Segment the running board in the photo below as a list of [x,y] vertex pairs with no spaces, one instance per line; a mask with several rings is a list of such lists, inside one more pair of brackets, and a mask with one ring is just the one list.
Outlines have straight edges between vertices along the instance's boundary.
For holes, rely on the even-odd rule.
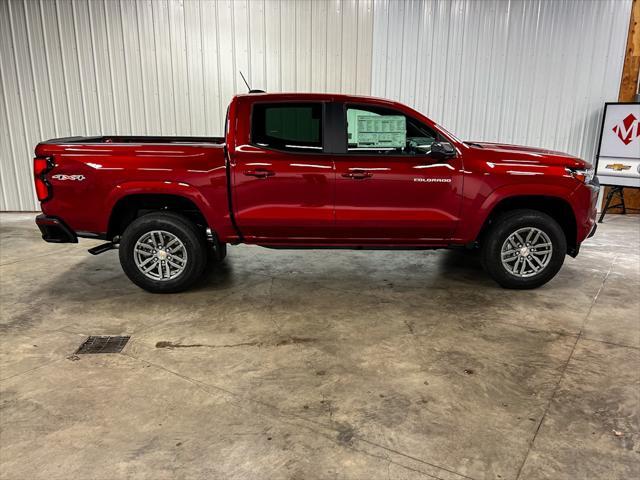
[[98,255],[105,252],[109,250],[115,249],[118,247],[112,242],[109,242],[102,244],[92,248],[88,249],[88,252],[93,255]]

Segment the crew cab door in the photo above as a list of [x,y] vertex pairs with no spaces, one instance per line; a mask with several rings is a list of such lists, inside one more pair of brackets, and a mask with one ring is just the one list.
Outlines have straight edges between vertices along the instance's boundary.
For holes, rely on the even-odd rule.
[[390,108],[371,104],[345,104],[343,131],[347,138],[346,152],[334,156],[336,167],[336,197],[335,204],[336,228],[341,238],[370,243],[404,243],[437,244],[449,238],[458,224],[463,181],[462,158],[456,154],[450,158],[435,157],[431,152],[432,143],[445,141],[441,133],[410,116]]
[[[323,237],[333,228],[334,218],[333,214],[335,169],[332,157],[324,151],[324,132],[325,104],[321,102],[282,101],[265,103],[260,101],[251,102],[247,100],[238,106],[238,139],[241,145],[236,145],[232,158],[233,200],[236,222],[245,239],[250,242],[277,242],[288,243]],[[249,129],[242,127],[243,123],[251,124]]]

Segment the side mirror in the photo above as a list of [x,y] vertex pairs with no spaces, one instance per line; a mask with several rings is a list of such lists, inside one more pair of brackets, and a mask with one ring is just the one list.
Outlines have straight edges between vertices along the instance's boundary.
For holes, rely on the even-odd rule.
[[456,154],[455,149],[451,143],[444,141],[435,141],[431,146],[431,153],[432,158],[439,160],[444,160],[450,158],[455,157]]

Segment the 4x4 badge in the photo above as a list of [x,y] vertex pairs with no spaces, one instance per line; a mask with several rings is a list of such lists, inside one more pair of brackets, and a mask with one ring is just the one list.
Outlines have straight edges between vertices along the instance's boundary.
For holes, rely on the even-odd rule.
[[81,181],[85,180],[85,176],[81,174],[73,175],[57,174],[52,176],[53,179],[61,181]]

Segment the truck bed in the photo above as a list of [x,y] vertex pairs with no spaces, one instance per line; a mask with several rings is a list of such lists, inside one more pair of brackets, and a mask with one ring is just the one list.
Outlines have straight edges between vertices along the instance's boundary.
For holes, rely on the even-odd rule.
[[41,142],[43,144],[93,144],[114,143],[123,144],[121,143],[142,144],[168,144],[172,143],[183,144],[224,144],[224,137],[195,137],[187,136],[89,136],[85,137],[81,136],[75,136],[73,137],[67,137],[51,139]]
[[131,208],[127,204],[140,196],[154,195],[155,201],[161,201],[161,196],[171,196],[191,202],[190,206],[200,210],[209,225],[214,226],[221,237],[235,233],[228,219],[227,177],[223,138],[208,137],[148,136],[97,136],[58,138],[38,144],[35,151],[37,158],[48,159],[49,166],[44,175],[49,197],[41,206],[44,214],[57,218],[62,211],[66,225],[79,236],[106,238],[109,234],[110,219],[114,211]]

